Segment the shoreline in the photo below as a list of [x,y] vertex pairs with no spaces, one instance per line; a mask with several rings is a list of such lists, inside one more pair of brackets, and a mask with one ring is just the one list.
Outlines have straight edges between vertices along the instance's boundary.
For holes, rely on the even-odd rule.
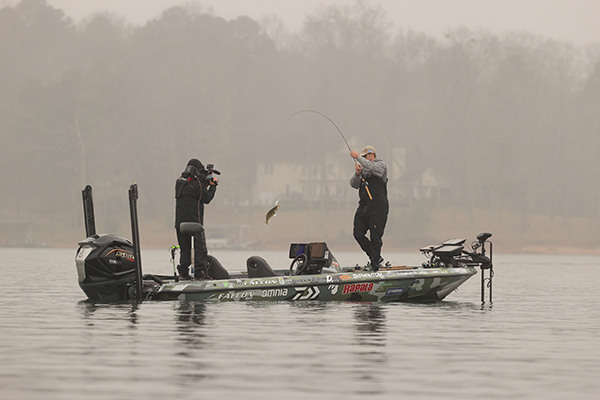
[[[474,210],[469,213],[448,209],[435,209],[425,216],[411,216],[408,209],[391,210],[383,240],[382,253],[419,253],[420,248],[455,238],[466,238],[465,246],[467,250],[480,232],[491,232],[494,254],[600,255],[600,224],[592,220],[534,215],[528,216],[527,225],[523,225],[523,215]],[[238,246],[229,246],[226,250],[239,251],[288,251],[290,243],[326,242],[331,251],[362,252],[352,236],[352,223],[354,210],[327,210],[310,213],[300,210],[280,210],[267,227],[264,223],[263,211],[233,214],[217,208],[206,216],[206,227],[210,250],[211,234],[228,237],[230,245],[237,242]],[[70,248],[76,251],[78,242],[84,239],[84,227],[78,226],[60,227],[50,221],[38,221],[33,230],[33,243],[27,244],[14,240],[14,232],[0,232],[0,248]],[[142,249],[167,249],[177,243],[172,221],[161,219],[140,219],[140,244]],[[127,220],[108,228],[109,232],[102,232],[102,224],[100,233],[113,233],[127,238],[131,237],[131,225]]]
[[[533,246],[499,246],[494,243],[494,255],[502,254],[507,255],[580,255],[600,256],[600,248],[590,248],[571,246],[547,246],[541,245]],[[264,251],[279,251],[287,253],[289,250],[289,245],[273,244],[274,245],[239,247],[227,247],[215,249],[209,249],[209,253],[221,251],[251,252]],[[78,247],[76,243],[71,244],[61,243],[54,245],[0,246],[0,248],[9,249],[72,249],[75,254]],[[415,254],[420,253],[419,248],[399,246],[386,246],[385,243],[382,249],[382,254],[389,253],[398,253]],[[357,244],[335,244],[325,241],[333,252],[352,252],[363,253]],[[142,250],[167,250],[171,245],[162,245],[157,241],[152,240],[140,243]],[[469,247],[465,245],[465,250]]]

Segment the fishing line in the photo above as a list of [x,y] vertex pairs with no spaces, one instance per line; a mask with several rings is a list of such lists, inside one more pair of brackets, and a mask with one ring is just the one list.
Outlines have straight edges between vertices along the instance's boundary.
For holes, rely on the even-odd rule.
[[318,111],[314,110],[302,110],[292,114],[291,116],[293,116],[300,113],[307,112],[312,112],[320,115],[327,119],[328,121],[332,123],[339,133],[343,139],[347,146],[350,151],[352,151],[346,139],[341,131],[335,123],[328,117],[324,114]]
[[[347,146],[349,150],[349,151],[353,152],[343,134],[336,124],[328,117],[324,114],[318,111],[314,110],[302,110],[292,114],[291,116],[293,116],[300,113],[307,112],[312,112],[318,114],[322,116],[332,123],[337,130],[340,134]],[[370,199],[372,200],[372,197],[368,186],[368,182],[363,178],[361,178],[361,180],[365,186],[365,188]],[[354,162],[355,164],[359,164],[358,163],[355,159]]]

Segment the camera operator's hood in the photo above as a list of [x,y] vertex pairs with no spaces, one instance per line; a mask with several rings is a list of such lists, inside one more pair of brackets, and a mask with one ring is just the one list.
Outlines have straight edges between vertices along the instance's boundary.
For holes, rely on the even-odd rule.
[[203,170],[204,168],[203,164],[197,159],[194,158],[189,160],[187,165],[191,165],[193,166],[199,171]]

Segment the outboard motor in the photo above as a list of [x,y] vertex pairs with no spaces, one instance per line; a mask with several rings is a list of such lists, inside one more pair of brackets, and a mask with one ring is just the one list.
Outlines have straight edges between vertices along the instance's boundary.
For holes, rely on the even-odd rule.
[[[75,258],[79,284],[89,299],[105,301],[118,301],[151,299],[164,283],[159,276],[151,275],[142,275],[141,260],[139,249],[139,228],[137,218],[137,201],[138,195],[137,184],[132,184],[129,189],[130,212],[132,227],[132,241],[114,234],[96,235],[93,205],[92,188],[88,185],[82,192],[86,232],[86,239],[78,243],[79,247]],[[215,259],[213,270],[215,275],[222,276],[224,269]]]
[[133,245],[131,241],[120,236],[112,234],[105,235],[93,235],[78,243],[79,247],[76,256],[76,263],[79,285],[90,300],[121,301],[131,298],[131,288],[136,279]]

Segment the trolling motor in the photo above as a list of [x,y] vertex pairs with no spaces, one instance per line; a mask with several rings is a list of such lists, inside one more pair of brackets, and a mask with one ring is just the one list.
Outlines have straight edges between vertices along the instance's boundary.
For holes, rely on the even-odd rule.
[[[492,242],[488,240],[492,235],[491,233],[480,233],[477,237],[477,241],[472,244],[473,253],[464,252],[476,261],[480,263],[481,271],[481,298],[482,304],[485,304],[485,290],[486,284],[489,289],[489,301],[490,305],[493,304],[492,299],[492,281],[494,273],[492,259]],[[489,257],[485,256],[486,251],[485,247],[485,243],[489,243]],[[478,248],[482,249],[480,253],[475,252]],[[486,269],[488,273],[486,278],[485,274]]]
[[[492,305],[492,279],[494,274],[493,270],[492,255],[492,243],[488,239],[493,235],[490,233],[480,233],[471,245],[472,252],[464,249],[464,244],[467,239],[452,239],[436,245],[429,245],[419,250],[430,259],[421,265],[425,268],[457,268],[465,266],[480,267],[481,271],[481,296],[482,304],[485,304],[485,287],[489,287],[489,301]],[[489,243],[489,258],[486,254],[486,243]],[[487,277],[485,271],[488,271]]]
[[461,255],[464,248],[463,244],[467,239],[451,239],[436,245],[431,245],[420,249],[421,252],[427,256],[430,260],[421,264],[425,268],[456,268],[460,267],[459,260],[457,257]]

